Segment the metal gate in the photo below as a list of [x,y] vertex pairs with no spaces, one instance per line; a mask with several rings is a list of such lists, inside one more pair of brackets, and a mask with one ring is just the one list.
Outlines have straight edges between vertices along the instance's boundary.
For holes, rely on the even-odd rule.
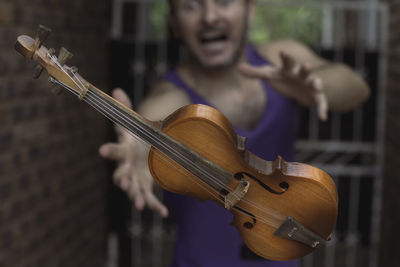
[[[386,5],[372,0],[360,1],[288,1],[258,0],[259,8],[263,15],[257,15],[251,37],[256,43],[281,37],[299,39],[309,44],[319,55],[332,60],[344,62],[353,67],[366,78],[371,87],[372,93],[368,102],[353,112],[343,114],[329,113],[330,119],[328,123],[319,123],[315,111],[303,110],[301,115],[303,127],[296,143],[298,161],[309,163],[323,169],[333,177],[339,189],[339,219],[331,242],[325,247],[306,257],[302,261],[304,267],[321,266],[377,266],[382,184],[384,111],[384,102],[387,67],[386,50],[387,43],[388,11]],[[147,90],[159,75],[163,74],[179,57],[180,50],[167,42],[166,7],[165,0],[114,0],[112,12],[113,66],[113,85],[122,86],[130,92],[136,105],[146,94]],[[168,266],[174,242],[174,225],[168,221],[164,221],[148,212],[140,213],[132,210],[130,220],[125,232],[130,243],[119,242],[123,237],[114,233],[110,234],[110,249],[109,266]],[[125,261],[116,255],[123,250],[121,246],[129,246]],[[267,27],[274,24],[274,28]]]

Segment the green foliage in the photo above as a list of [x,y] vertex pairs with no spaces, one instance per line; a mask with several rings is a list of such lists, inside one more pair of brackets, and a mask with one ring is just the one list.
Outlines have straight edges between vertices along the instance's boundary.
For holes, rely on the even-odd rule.
[[273,40],[285,38],[293,38],[310,44],[318,40],[320,32],[321,11],[304,5],[303,6],[297,5],[276,5],[272,4],[267,4],[259,5],[255,16],[250,34],[250,40],[254,43],[264,43]]
[[160,0],[151,4],[150,11],[150,27],[152,35],[152,37],[159,39],[161,39],[166,38],[167,28],[167,18],[166,20],[168,13],[168,5],[166,0]]

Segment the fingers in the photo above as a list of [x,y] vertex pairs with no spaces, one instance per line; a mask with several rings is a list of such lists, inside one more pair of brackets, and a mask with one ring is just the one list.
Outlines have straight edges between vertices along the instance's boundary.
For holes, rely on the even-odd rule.
[[144,195],[147,205],[150,209],[156,212],[162,217],[164,218],[168,216],[168,210],[155,196],[152,192],[145,192]]
[[104,158],[113,160],[118,161],[124,160],[125,158],[125,152],[123,148],[124,147],[119,144],[115,143],[108,143],[101,145],[99,149],[99,154]]
[[246,76],[253,78],[258,78],[270,80],[280,80],[284,78],[298,79],[299,78],[305,79],[309,76],[310,72],[310,67],[306,64],[300,66],[291,56],[284,52],[281,52],[280,55],[282,62],[282,66],[279,68],[275,66],[270,65],[256,66],[251,65],[247,63],[241,63],[239,66],[239,71]]
[[146,177],[143,176],[146,175],[140,172],[133,171],[127,163],[123,165],[118,167],[114,173],[113,177],[114,183],[127,193],[128,197],[133,201],[134,205],[137,210],[142,211],[146,206],[150,209],[155,212],[160,216],[164,218],[168,216],[169,212],[165,205],[162,204],[153,193],[153,187],[152,189],[153,182]]
[[309,88],[314,102],[317,108],[317,110],[318,116],[321,121],[326,121],[328,116],[328,108],[329,108],[325,92],[323,86],[322,80],[318,77],[310,77],[307,81],[306,83]]
[[322,92],[323,90],[323,85],[322,80],[318,77],[314,77],[312,81],[312,86],[315,91]]
[[141,191],[140,186],[137,179],[139,177],[134,177],[135,174],[132,173],[131,181],[129,189],[127,193],[131,200],[133,200],[134,204],[136,209],[140,211],[144,209],[146,203]]
[[113,180],[116,185],[120,187],[123,191],[127,191],[129,188],[131,181],[129,174],[130,176],[130,169],[128,164],[122,164],[117,167],[113,174]]
[[[119,139],[120,138],[122,138],[122,140],[130,139],[134,139],[135,137],[127,130],[121,126],[117,124],[114,124],[114,129]],[[121,141],[120,139],[118,140]]]
[[126,192],[128,196],[134,202],[136,210],[143,210],[145,204],[144,199],[141,193],[140,188],[138,181],[135,176],[135,172],[134,172],[129,164],[123,164],[118,166],[113,175],[113,180],[115,184],[122,190]]
[[124,105],[130,108],[132,108],[132,104],[130,99],[128,95],[125,92],[125,91],[120,88],[115,88],[112,92],[112,96]]
[[250,65],[246,63],[241,63],[239,66],[239,71],[243,74],[251,78],[256,78],[269,80],[273,84],[273,88],[280,92],[284,95],[295,98],[300,103],[307,106],[316,105],[319,119],[326,122],[328,115],[328,104],[321,79],[312,75],[311,66],[307,63],[300,64],[296,62],[294,58],[285,52],[280,52],[282,64],[280,68],[268,65],[259,67]]
[[279,78],[279,74],[277,68],[272,66],[266,65],[260,67],[258,66],[254,66],[247,63],[241,63],[238,68],[241,73],[246,76],[250,78],[255,78],[271,80],[269,79],[275,79]]
[[311,73],[311,68],[309,64],[302,64],[300,67],[299,72],[298,74],[301,79],[306,80],[309,76]]
[[168,210],[157,198],[154,194],[152,188],[147,186],[143,185],[144,181],[139,179],[144,179],[141,177],[134,175],[131,180],[130,186],[127,192],[129,196],[133,201],[136,209],[142,211],[146,205],[150,210],[156,212],[160,216],[164,218],[168,216]]
[[121,178],[114,177],[115,184],[120,187],[123,191],[125,191],[129,190],[130,184],[130,180],[128,178],[120,177]]
[[325,92],[324,93],[322,81],[320,78],[316,77],[313,81],[314,97],[317,106],[317,110],[318,116],[321,121],[326,121],[328,116],[328,103]]
[[317,110],[318,116],[321,121],[326,121],[328,118],[328,103],[325,94],[319,94],[316,96],[317,106]]
[[290,72],[292,72],[297,65],[297,64],[293,57],[288,54],[285,52],[281,51],[280,54],[282,62],[282,67],[285,71]]

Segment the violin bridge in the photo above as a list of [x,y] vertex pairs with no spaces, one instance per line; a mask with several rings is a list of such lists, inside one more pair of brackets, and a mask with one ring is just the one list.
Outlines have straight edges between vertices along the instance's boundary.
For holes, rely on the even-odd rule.
[[229,192],[225,197],[225,208],[228,210],[232,209],[244,196],[247,192],[249,188],[250,184],[248,181],[242,178],[236,188],[233,192]]
[[312,231],[290,216],[287,217],[287,218],[274,233],[275,236],[278,236],[293,240],[304,244],[314,249],[323,246],[326,242],[326,240]]

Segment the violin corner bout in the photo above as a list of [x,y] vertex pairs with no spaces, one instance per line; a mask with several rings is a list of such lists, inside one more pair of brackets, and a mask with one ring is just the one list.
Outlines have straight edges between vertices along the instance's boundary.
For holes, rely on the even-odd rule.
[[273,169],[274,171],[278,171],[282,173],[284,173],[286,169],[287,162],[286,162],[279,154],[274,162],[273,160]]

